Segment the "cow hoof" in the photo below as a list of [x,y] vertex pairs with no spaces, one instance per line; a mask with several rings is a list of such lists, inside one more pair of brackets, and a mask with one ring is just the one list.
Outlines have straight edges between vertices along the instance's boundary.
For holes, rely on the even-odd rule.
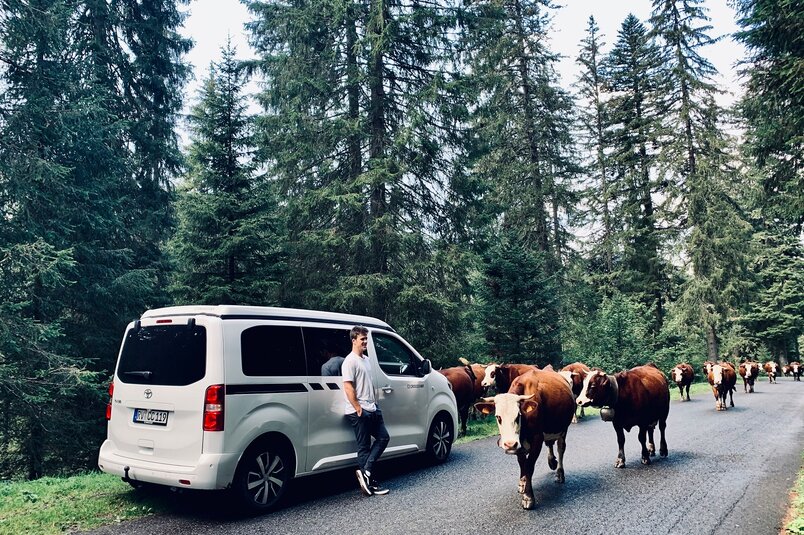
[[652,457],[656,455],[655,448],[655,447],[652,443],[648,448],[649,455]]
[[642,464],[645,465],[650,465],[651,463],[651,461],[649,457],[643,457],[641,460]]
[[535,503],[533,499],[526,496],[524,496],[521,503],[523,509],[528,510],[532,510],[534,507]]
[[617,468],[623,468],[625,467],[625,463],[624,459],[620,459],[618,458],[615,463],[614,467]]
[[565,477],[563,469],[559,469],[556,473],[555,478],[555,482],[561,484],[565,483]]
[[557,468],[558,464],[557,460],[556,459],[552,457],[548,457],[548,465],[551,470],[555,470]]
[[661,449],[660,452],[660,456],[663,457],[667,457],[668,455],[668,450],[666,449]]

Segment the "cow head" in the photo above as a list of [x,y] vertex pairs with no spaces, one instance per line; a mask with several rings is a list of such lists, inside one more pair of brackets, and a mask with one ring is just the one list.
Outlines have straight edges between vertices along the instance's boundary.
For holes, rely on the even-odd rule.
[[611,395],[611,379],[603,372],[599,370],[591,370],[586,374],[581,391],[576,400],[578,405],[584,407],[591,405],[597,407],[602,407],[610,403]]
[[485,368],[485,374],[483,379],[480,385],[486,388],[490,387],[495,386],[496,382],[496,375],[498,371],[499,365],[495,364],[491,364]]
[[713,365],[711,370],[712,380],[712,384],[717,387],[721,385],[723,381],[723,366],[718,364]]
[[484,415],[495,413],[500,435],[498,444],[506,453],[514,454],[524,447],[520,439],[520,434],[523,417],[538,411],[538,403],[532,399],[534,395],[520,395],[504,393],[493,397],[483,398],[483,401],[476,403],[474,407]]
[[674,381],[677,382],[681,382],[683,378],[683,375],[682,370],[680,367],[676,366],[671,371],[671,375]]

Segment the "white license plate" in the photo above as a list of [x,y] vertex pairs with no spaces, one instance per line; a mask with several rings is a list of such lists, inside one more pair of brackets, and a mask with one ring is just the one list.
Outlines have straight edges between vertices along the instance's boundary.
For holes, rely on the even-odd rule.
[[168,411],[148,409],[140,409],[138,408],[134,410],[133,422],[140,423],[165,426],[167,424],[168,416]]

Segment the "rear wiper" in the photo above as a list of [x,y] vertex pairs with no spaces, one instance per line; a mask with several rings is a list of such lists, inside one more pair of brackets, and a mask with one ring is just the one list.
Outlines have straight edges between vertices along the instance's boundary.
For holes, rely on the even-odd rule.
[[140,376],[146,379],[150,379],[154,372],[150,371],[124,371],[123,374],[128,375]]

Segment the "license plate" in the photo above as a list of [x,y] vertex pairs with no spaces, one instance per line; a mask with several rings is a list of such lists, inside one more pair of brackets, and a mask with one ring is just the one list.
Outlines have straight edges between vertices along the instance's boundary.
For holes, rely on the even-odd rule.
[[134,410],[134,415],[133,420],[135,423],[139,423],[164,426],[167,424],[168,416],[168,411],[161,410],[143,409],[138,408]]

